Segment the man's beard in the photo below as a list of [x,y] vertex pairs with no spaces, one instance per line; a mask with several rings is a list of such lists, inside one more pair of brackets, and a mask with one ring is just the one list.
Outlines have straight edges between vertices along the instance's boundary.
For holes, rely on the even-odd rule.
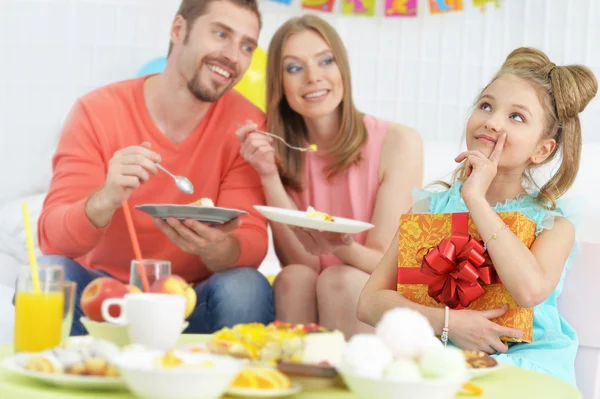
[[235,80],[233,80],[226,86],[221,89],[207,87],[207,85],[202,84],[200,76],[202,67],[204,63],[203,62],[194,76],[188,83],[188,88],[193,95],[199,100],[203,102],[215,102],[220,99],[223,95],[233,87],[235,83]]

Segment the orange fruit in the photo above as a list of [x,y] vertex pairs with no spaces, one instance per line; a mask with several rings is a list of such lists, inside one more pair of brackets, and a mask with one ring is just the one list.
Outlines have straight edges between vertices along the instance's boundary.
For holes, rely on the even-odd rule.
[[251,388],[255,389],[258,388],[258,382],[256,378],[252,372],[248,369],[244,369],[239,373],[234,380],[231,385],[234,388]]
[[261,389],[285,389],[289,388],[291,384],[288,377],[284,375],[276,369],[270,369],[263,368],[252,370],[257,378],[259,387]]
[[272,371],[273,376],[279,380],[280,386],[279,384],[280,389],[289,389],[291,386],[291,381],[289,377],[283,373],[278,370],[274,369],[270,370]]

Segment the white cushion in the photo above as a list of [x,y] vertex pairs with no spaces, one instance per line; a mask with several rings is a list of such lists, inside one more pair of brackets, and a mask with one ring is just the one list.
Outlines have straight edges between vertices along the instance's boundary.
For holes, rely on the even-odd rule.
[[36,194],[17,200],[13,200],[0,205],[0,253],[4,253],[14,258],[23,264],[27,264],[28,257],[21,202],[26,201],[29,211],[29,216],[31,224],[31,228],[37,255],[41,255],[37,239],[37,221],[41,212],[45,194]]

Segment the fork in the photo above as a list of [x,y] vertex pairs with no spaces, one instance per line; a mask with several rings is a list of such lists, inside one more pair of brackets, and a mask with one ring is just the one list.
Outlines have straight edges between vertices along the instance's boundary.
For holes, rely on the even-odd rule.
[[[283,144],[292,149],[304,152],[313,152],[317,151],[317,145],[315,144],[311,144],[307,147],[297,147],[290,144],[285,141],[284,139],[277,135],[267,132],[256,130],[254,131],[274,138],[280,140]],[[236,122],[236,123],[238,127],[242,127],[243,125],[238,122]]]

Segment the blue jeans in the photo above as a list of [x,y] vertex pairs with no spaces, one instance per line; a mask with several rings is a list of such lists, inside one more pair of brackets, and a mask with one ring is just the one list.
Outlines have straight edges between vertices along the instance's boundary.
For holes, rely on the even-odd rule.
[[[258,271],[249,267],[238,267],[214,274],[209,278],[195,287],[197,298],[197,304],[195,309],[188,319],[189,325],[183,333],[208,334],[225,327],[230,327],[239,323],[248,323],[255,322],[267,324],[274,320],[274,302],[273,291],[267,279]],[[64,280],[73,281],[77,283],[73,321],[71,332],[72,336],[88,334],[86,330],[79,320],[84,315],[79,305],[82,292],[87,285],[96,278],[109,276],[107,273],[85,268],[69,258],[56,255],[50,255],[39,258],[39,264],[52,264],[64,266]]]

